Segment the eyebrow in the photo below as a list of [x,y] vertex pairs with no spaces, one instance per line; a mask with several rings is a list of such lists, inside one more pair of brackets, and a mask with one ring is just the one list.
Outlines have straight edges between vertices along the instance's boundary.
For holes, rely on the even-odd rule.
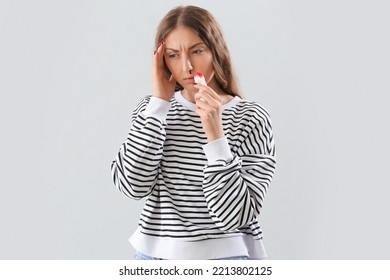
[[[203,42],[198,42],[200,43],[197,43],[189,47],[189,49],[191,49],[197,46],[197,45],[204,44]],[[176,51],[174,52],[178,52],[180,51],[172,48],[164,48],[167,50]]]

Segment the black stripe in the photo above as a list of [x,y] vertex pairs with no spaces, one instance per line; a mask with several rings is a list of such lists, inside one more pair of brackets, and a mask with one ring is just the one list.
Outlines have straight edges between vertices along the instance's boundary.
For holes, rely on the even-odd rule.
[[[151,96],[147,96],[141,100],[132,114],[130,131],[116,158],[111,164],[112,180],[119,190],[129,197],[136,199],[148,196],[140,221],[141,231],[150,236],[181,238],[186,238],[192,241],[206,239],[205,235],[218,237],[237,234],[237,227],[243,233],[252,234],[255,239],[262,239],[262,231],[255,216],[259,214],[266,193],[273,177],[276,163],[274,156],[275,149],[270,117],[267,111],[258,103],[242,100],[234,106],[223,111],[222,118],[225,134],[234,157],[231,162],[219,161],[209,166],[202,147],[207,143],[207,138],[203,130],[200,117],[194,112],[184,108],[173,98],[170,110],[167,115],[165,124],[156,117],[143,114]],[[233,231],[224,233],[220,229]]]

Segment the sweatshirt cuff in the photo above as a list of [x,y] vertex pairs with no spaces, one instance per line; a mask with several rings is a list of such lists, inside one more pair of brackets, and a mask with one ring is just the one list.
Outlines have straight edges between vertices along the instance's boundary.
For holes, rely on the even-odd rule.
[[162,123],[165,123],[168,112],[171,106],[171,103],[163,99],[152,96],[149,102],[144,111],[145,116],[153,116],[158,118],[164,122]]
[[209,143],[205,145],[203,145],[203,149],[207,158],[208,162],[209,165],[213,164],[218,160],[231,161],[233,158],[227,139],[226,135],[225,137],[220,138]]

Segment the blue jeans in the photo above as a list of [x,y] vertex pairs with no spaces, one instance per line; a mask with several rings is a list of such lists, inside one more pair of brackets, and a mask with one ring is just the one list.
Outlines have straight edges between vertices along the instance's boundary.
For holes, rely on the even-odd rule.
[[[137,251],[136,250],[134,257],[135,260],[165,260],[161,258],[157,258],[145,255]],[[249,257],[245,256],[233,256],[235,257],[231,257],[216,259],[217,260],[249,260]]]

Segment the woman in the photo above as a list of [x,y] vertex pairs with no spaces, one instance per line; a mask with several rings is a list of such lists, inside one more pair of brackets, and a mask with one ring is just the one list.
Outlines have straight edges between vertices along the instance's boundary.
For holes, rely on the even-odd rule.
[[[130,198],[136,199],[147,198],[139,223],[139,227],[129,240],[136,250],[135,259],[262,259],[267,256],[262,243],[262,231],[257,219],[275,170],[274,145],[269,115],[261,105],[240,98],[231,63],[230,56],[219,26],[209,11],[193,6],[173,8],[162,20],[157,31],[153,65],[153,95],[144,97],[133,112],[130,131],[111,166],[113,180],[118,189]],[[194,77],[198,71],[204,75],[207,85],[195,83]]]

